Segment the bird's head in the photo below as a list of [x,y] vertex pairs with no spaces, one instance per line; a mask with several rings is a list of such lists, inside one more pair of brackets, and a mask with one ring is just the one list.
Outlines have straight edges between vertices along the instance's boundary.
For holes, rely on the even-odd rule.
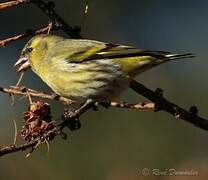
[[39,64],[44,58],[47,53],[48,49],[52,48],[57,42],[63,39],[62,37],[52,35],[44,34],[40,34],[42,35],[37,35],[33,37],[33,38],[29,40],[21,52],[20,58],[19,59],[15,64],[15,66],[17,70],[17,72],[19,72],[27,70],[31,65],[32,68],[36,68],[34,67],[39,65]]

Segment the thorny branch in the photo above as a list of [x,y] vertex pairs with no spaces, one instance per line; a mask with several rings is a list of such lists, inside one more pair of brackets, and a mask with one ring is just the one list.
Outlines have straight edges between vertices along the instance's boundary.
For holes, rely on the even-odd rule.
[[45,33],[50,31],[59,30],[59,29],[63,30],[66,34],[75,39],[82,38],[80,34],[80,27],[77,26],[73,27],[69,26],[63,19],[62,17],[55,12],[54,7],[55,9],[55,4],[51,1],[47,3],[41,0],[18,0],[16,1],[12,1],[4,3],[0,3],[0,11],[5,10],[9,8],[14,7],[18,5],[27,4],[33,4],[42,10],[42,12],[48,16],[50,20],[50,22],[47,26],[40,29],[34,30],[30,29],[26,31],[26,33],[21,34],[10,37],[3,40],[0,40],[0,46],[4,47],[9,43],[18,40],[37,34]]
[[196,106],[191,106],[189,110],[190,111],[188,111],[169,101],[163,97],[163,91],[160,89],[159,88],[154,91],[151,90],[146,87],[140,83],[134,80],[133,79],[130,85],[130,86],[134,91],[150,100],[151,101],[155,103],[155,107],[156,111],[163,110],[171,114],[176,118],[179,118],[196,126],[207,131],[208,131],[208,120],[201,117],[196,114],[198,114],[198,110]]
[[[65,112],[62,118],[64,121],[55,126],[51,126],[53,127],[47,131],[46,129],[43,134],[23,144],[19,145],[13,144],[1,147],[0,148],[0,156],[15,152],[27,150],[27,149],[31,148],[31,151],[26,156],[30,155],[33,150],[39,145],[45,143],[45,141],[49,141],[53,140],[56,136],[60,136],[64,139],[66,139],[66,135],[64,134],[62,130],[66,127],[70,128],[72,130],[78,129],[80,128],[79,117],[84,113],[90,109],[93,108],[94,104],[93,101],[82,106],[76,110],[75,111],[67,110]],[[146,103],[131,104],[125,103],[111,102],[110,104],[109,102],[109,107],[117,107],[135,109],[154,109],[154,105],[153,103],[149,103],[145,104]],[[31,121],[31,115],[30,117],[30,121],[29,121],[32,125],[32,121],[34,127],[33,129],[37,128],[37,123],[35,127],[34,124],[35,120]],[[39,123],[42,123],[40,127],[45,124],[39,121],[44,121],[38,115],[38,119]],[[46,126],[51,123],[51,121],[49,121],[46,125]],[[43,98],[47,97],[44,94]],[[39,101],[40,102],[36,102],[36,104],[41,102]],[[32,107],[33,105],[29,106]],[[79,125],[78,127],[75,126]],[[24,137],[26,137],[25,134]],[[34,135],[34,130],[33,133]]]
[[43,92],[41,92],[24,87],[15,86],[11,86],[7,88],[3,87],[0,87],[0,92],[6,93],[12,95],[23,95],[27,97],[29,95],[33,97],[37,97],[45,99],[53,100],[57,100],[61,102],[66,105],[69,105],[75,102],[75,101],[59,96],[55,94],[47,94]]
[[[22,4],[33,4],[39,8],[40,8],[41,11],[48,16],[50,20],[56,28],[61,29],[68,35],[73,38],[76,39],[82,38],[80,34],[81,28],[77,26],[73,27],[69,26],[61,16],[54,10],[55,6],[55,4],[52,0],[47,3],[42,0],[18,0],[16,1],[12,1],[0,4],[0,11],[3,10]],[[32,34],[27,34],[30,35]]]
[[3,3],[0,4],[0,11],[5,10],[9,8],[17,6],[28,2],[25,0],[16,0],[12,1]]
[[35,34],[39,34],[46,33],[53,30],[58,30],[58,28],[56,28],[51,24],[53,23],[49,23],[48,25],[42,28],[35,30],[27,30],[27,32],[22,34],[16,35],[12,37],[7,38],[3,40],[0,40],[0,47],[3,46],[1,47],[5,47],[7,44],[12,42],[15,41],[22,39],[26,37],[31,36]]
[[[33,108],[31,108],[34,104],[30,106],[31,109],[26,112],[24,118],[25,120],[24,131],[23,135],[26,141],[26,143],[19,145],[14,144],[0,147],[0,156],[11,153],[19,151],[23,151],[32,148],[31,153],[39,144],[43,143],[48,144],[48,142],[58,135],[65,137],[62,131],[63,128],[68,127],[72,130],[78,129],[80,126],[79,120],[79,116],[87,111],[93,107],[95,110],[95,104],[91,102],[90,104],[84,105],[78,109],[73,111],[69,110],[65,111],[65,112],[62,118],[63,120],[60,124],[54,125],[50,115],[50,111],[48,111],[49,114],[44,121],[45,116],[35,113],[42,113],[42,111],[32,111]],[[108,107],[124,108],[135,109],[148,109],[156,111],[163,110],[171,114],[176,118],[180,118],[204,130],[208,130],[208,120],[202,118],[197,115],[198,111],[196,107],[192,106],[189,111],[188,111],[169,101],[163,97],[162,89],[157,89],[156,91],[152,91],[143,85],[133,80],[130,85],[130,86],[134,91],[152,101],[152,103],[144,103],[130,104],[125,102],[117,103],[119,102],[101,103],[96,105],[102,105]],[[5,46],[9,43],[23,38],[31,35],[48,32],[51,30],[56,30],[61,29],[72,38],[81,38],[80,33],[81,28],[77,27],[72,27],[68,25],[60,15],[56,13],[54,9],[55,5],[53,2],[46,3],[42,0],[18,0],[2,3],[0,3],[0,11],[5,10],[9,8],[24,4],[33,4],[42,10],[43,13],[49,17],[51,23],[47,26],[38,30],[29,31],[29,32],[22,34],[0,41],[0,46]],[[8,94],[12,96],[17,95],[30,96],[42,98],[42,99],[57,100],[65,104],[71,104],[76,102],[69,99],[52,94],[48,94],[23,87],[15,87],[11,86],[7,88],[0,87],[0,91]],[[48,105],[39,100],[36,104],[41,104]],[[38,134],[39,131],[42,134]]]
[[[53,94],[49,94],[31,89],[24,87],[15,86],[12,86],[8,87],[0,87],[0,92],[6,93],[10,95],[22,95],[26,97],[29,95],[32,97],[36,97],[44,99],[52,100],[56,100],[59,101],[65,105],[68,105],[76,103],[76,102],[72,100],[58,95],[54,93]],[[147,103],[141,102],[143,103],[130,104],[126,102],[109,102],[111,103],[102,104],[101,102],[101,105],[108,107],[126,108],[129,109],[137,109],[137,110],[141,109],[145,109],[154,110],[154,107],[155,109],[154,103]]]
[[[39,138],[38,138],[34,140],[33,141],[24,143],[25,144],[17,145],[13,145],[15,144],[3,146],[1,147],[0,145],[0,157],[7,154],[16,152],[20,151],[24,151],[30,148],[32,148],[36,146],[41,139]],[[46,138],[50,136],[50,135],[55,133],[56,135],[60,135],[60,133],[56,130],[58,129],[53,129],[55,130],[52,130],[46,133],[43,138]]]
[[79,39],[82,38],[80,34],[81,28],[77,26],[73,27],[69,26],[65,21],[59,14],[55,12],[54,7],[55,9],[55,3],[51,1],[50,1],[47,3],[41,0],[25,0],[29,3],[32,3],[42,10],[42,12],[46,14],[49,18],[55,25],[56,26],[61,28],[66,34],[75,39]]

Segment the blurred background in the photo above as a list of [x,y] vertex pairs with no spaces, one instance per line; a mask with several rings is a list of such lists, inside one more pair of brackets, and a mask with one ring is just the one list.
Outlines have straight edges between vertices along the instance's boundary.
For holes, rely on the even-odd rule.
[[[67,131],[69,138],[65,141],[58,138],[51,143],[49,154],[46,147],[42,146],[35,151],[29,159],[24,158],[26,152],[7,155],[0,159],[0,180],[20,180],[25,179],[36,180],[55,179],[66,180],[70,179],[77,180],[97,180],[139,180],[148,179],[152,180],[160,178],[165,180],[208,179],[208,132],[199,129],[164,112],[141,111],[121,109],[108,109],[100,108],[98,112],[89,112],[81,117],[82,128],[74,132]],[[207,105],[208,91],[207,67],[208,63],[207,41],[208,27],[207,23],[208,15],[208,1],[154,0],[89,0],[89,12],[87,17],[83,18],[86,1],[82,0],[55,0],[57,12],[71,25],[82,25],[82,34],[85,38],[129,45],[144,49],[169,51],[181,53],[186,52],[192,52],[197,54],[196,58],[187,60],[168,63],[153,69],[140,75],[137,80],[152,89],[159,87],[165,90],[165,97],[179,105],[187,109],[192,105],[196,105],[199,109],[199,114],[204,117],[208,117]],[[37,8],[31,5],[25,5],[0,12],[0,40],[24,31],[29,28],[38,28],[47,24],[48,18]],[[26,100],[17,102],[15,106],[11,106],[11,100],[8,95],[0,94],[0,104],[1,108],[0,119],[0,144],[9,144],[13,141],[14,131],[13,120],[16,120],[19,130],[23,122],[22,116],[28,105]],[[28,39],[9,44],[6,48],[0,48],[0,86],[14,85],[18,78],[13,65],[19,56],[21,50]],[[198,172],[198,176],[144,176],[141,171],[145,168],[165,171],[171,168],[180,171],[193,170]],[[33,73],[29,70],[24,77],[23,84],[28,87],[48,92],[52,91]],[[131,102],[146,101],[143,97],[139,96],[130,89],[119,99]],[[58,119],[63,111],[64,106],[57,102],[51,102],[54,119]],[[66,37],[61,31],[57,33]]]

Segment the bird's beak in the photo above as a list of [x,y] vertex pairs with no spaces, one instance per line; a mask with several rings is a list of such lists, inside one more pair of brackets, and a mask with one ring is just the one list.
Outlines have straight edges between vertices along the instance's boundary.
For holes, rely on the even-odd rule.
[[14,68],[15,67],[17,72],[26,71],[30,66],[30,65],[29,61],[27,57],[20,57],[20,59],[14,64]]

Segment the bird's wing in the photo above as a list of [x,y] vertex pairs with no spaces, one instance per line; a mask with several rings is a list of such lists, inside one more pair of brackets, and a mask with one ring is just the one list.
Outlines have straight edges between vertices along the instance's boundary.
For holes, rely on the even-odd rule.
[[113,59],[120,58],[125,59],[129,57],[137,57],[137,58],[146,56],[149,58],[157,59],[162,60],[169,60],[181,58],[188,58],[193,56],[194,55],[188,53],[186,54],[174,54],[169,52],[161,51],[155,51],[143,50],[139,49],[129,46],[120,45],[118,44],[106,43],[98,41],[90,40],[81,40],[69,39],[56,44],[56,46],[51,50],[52,56],[50,53],[50,57],[55,57],[54,59],[61,59],[71,63],[80,63],[93,60],[106,59]]
[[134,76],[151,68],[162,63],[172,60],[177,59],[194,57],[192,54],[174,54],[169,52],[159,51],[140,50],[133,47],[102,42],[90,40],[65,40],[55,45],[51,50],[47,59],[54,65],[68,71],[70,68],[72,63],[77,64],[88,62],[95,60],[97,61],[102,60],[112,60],[116,63],[119,64],[122,71],[129,75]]
[[134,48],[134,47],[115,44],[110,43],[106,43],[92,40],[70,40],[70,39],[61,42],[55,45],[48,55],[51,57],[54,57],[54,59],[64,59],[72,63],[81,63],[86,61],[104,59],[120,58],[125,57],[146,56],[158,56],[158,57],[165,53],[166,52],[150,51],[146,51]]
[[64,61],[76,63],[80,63],[86,59],[94,55],[101,50],[106,48],[106,44],[98,41],[88,40],[81,40],[67,39],[65,40],[60,42],[53,46],[55,47],[51,48],[47,55],[46,59],[50,59],[47,57],[53,57],[54,59],[54,61],[59,61],[57,60]]
[[[70,62],[79,63],[80,63],[92,60],[107,59],[119,58],[126,57],[145,56],[159,56],[159,52],[147,51],[142,50],[134,48],[135,47],[121,45],[117,44],[107,43],[97,41],[87,40],[72,40],[74,41],[73,50],[72,49],[73,53],[68,58]],[[73,46],[69,47],[72,48],[72,47]]]

